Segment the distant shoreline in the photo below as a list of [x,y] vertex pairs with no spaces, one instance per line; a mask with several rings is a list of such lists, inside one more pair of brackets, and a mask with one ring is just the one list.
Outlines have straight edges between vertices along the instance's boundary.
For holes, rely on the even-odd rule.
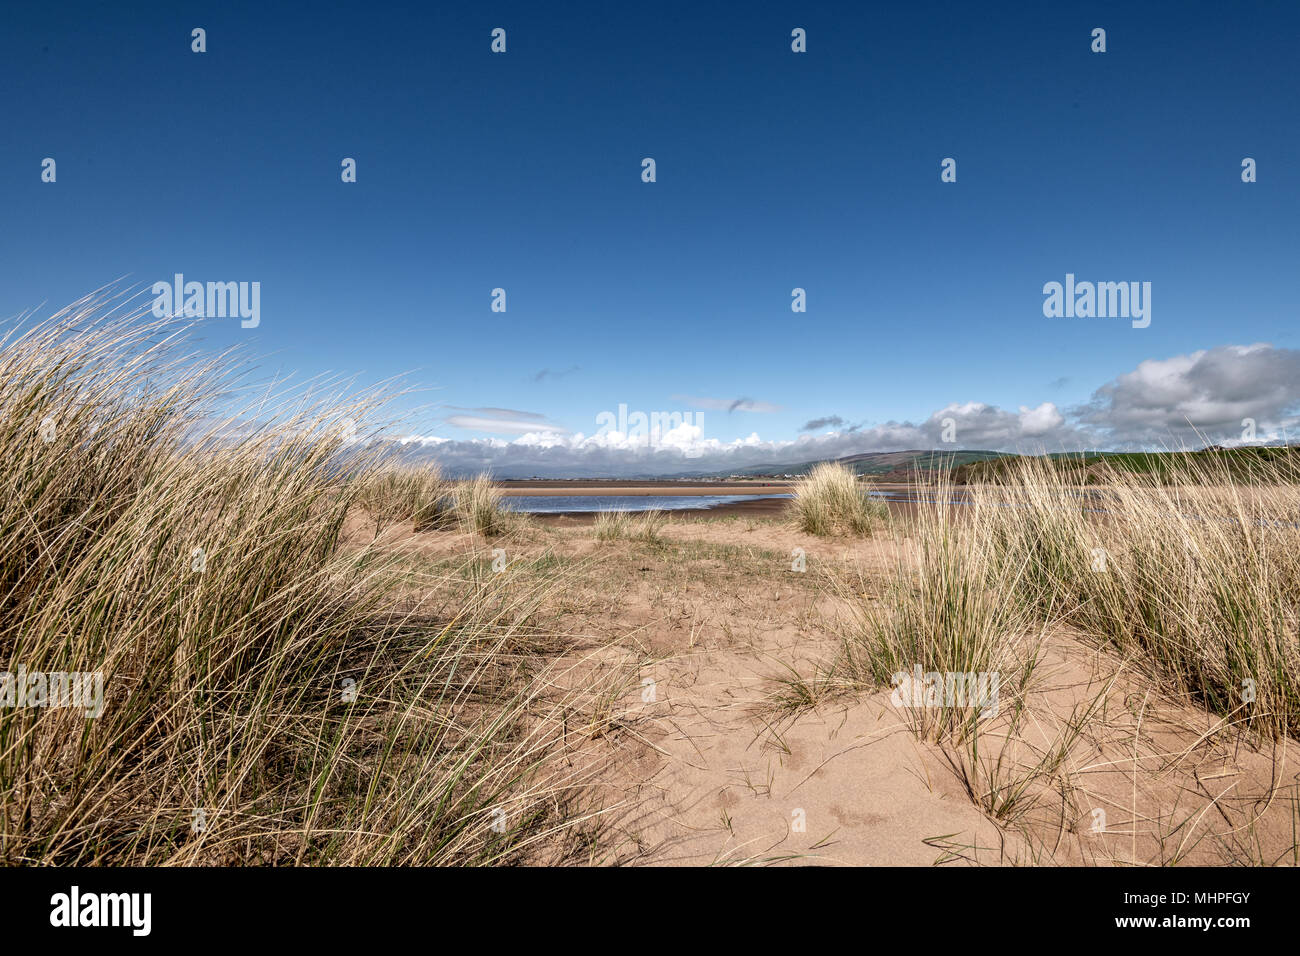
[[[754,498],[750,500],[724,502],[710,507],[674,510],[667,512],[672,521],[694,521],[727,516],[742,516],[772,518],[780,518],[790,503],[789,498]],[[593,524],[599,512],[562,512],[530,512],[527,517],[549,525],[568,526],[581,526]]]
[[495,485],[505,494],[515,496],[574,496],[578,495],[663,496],[762,495],[793,493],[795,483],[782,481],[760,481],[708,482],[661,480],[602,480],[581,479],[575,480],[498,481]]

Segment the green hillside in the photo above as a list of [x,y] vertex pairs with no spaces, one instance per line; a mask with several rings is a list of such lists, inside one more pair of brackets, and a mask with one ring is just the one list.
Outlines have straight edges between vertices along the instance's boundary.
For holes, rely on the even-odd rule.
[[[1212,447],[1196,451],[1135,453],[1088,453],[1051,455],[1037,461],[1048,460],[1071,481],[1078,484],[1097,483],[1116,474],[1148,474],[1166,482],[1194,480],[1203,473],[1239,481],[1300,481],[1300,446],[1253,446],[1229,449]],[[1004,456],[997,459],[961,464],[952,471],[955,483],[994,483],[1006,481],[1026,459],[1021,456]]]
[[[906,451],[868,453],[847,456],[835,460],[853,469],[858,475],[867,475],[877,479],[909,480],[918,472],[948,471],[963,465],[994,460],[1006,457],[1003,453],[979,450],[962,450],[949,452],[930,450],[908,450]],[[821,461],[817,460],[793,464],[762,464],[737,470],[735,474],[747,475],[804,475]]]

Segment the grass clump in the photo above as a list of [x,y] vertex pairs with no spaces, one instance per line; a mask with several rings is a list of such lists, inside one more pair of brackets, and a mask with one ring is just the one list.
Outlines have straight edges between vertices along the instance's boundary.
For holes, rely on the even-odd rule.
[[359,482],[358,504],[374,519],[377,534],[384,527],[409,520],[413,522],[415,531],[436,530],[456,527],[458,523],[452,485],[444,479],[437,465],[431,464],[421,468],[387,467]]
[[[388,474],[379,444],[351,441],[339,422],[364,419],[374,405],[297,397],[270,411],[254,397],[246,414],[229,407],[237,383],[225,358],[205,362],[184,351],[184,330],[165,320],[107,314],[102,302],[84,301],[43,323],[15,328],[0,348],[0,673],[93,674],[103,691],[99,707],[0,706],[0,865],[462,864],[514,861],[541,850],[558,851],[580,823],[584,773],[561,760],[596,691],[564,680],[532,621],[558,583],[556,575],[496,576],[444,586],[437,599],[395,555],[343,535],[348,510],[366,501],[384,515],[422,508],[431,485]],[[480,482],[461,500],[481,527],[492,520]]]
[[594,525],[597,540],[604,542],[620,540],[630,540],[653,544],[662,543],[662,532],[667,520],[667,515],[658,509],[644,512],[636,513],[625,511],[601,511],[596,517]]
[[1042,620],[1061,620],[1141,663],[1173,693],[1188,695],[1218,713],[1250,724],[1268,735],[1300,732],[1300,486],[1247,481],[1219,458],[1197,458],[1184,483],[1172,483],[1167,475],[1118,475],[1084,491],[1052,469],[1027,460],[1011,483],[976,490],[981,499],[1000,499],[1005,506],[982,511],[981,530],[994,544],[998,564],[1006,573],[1023,568],[1027,587],[1006,590],[1005,596]]
[[503,495],[487,475],[479,475],[472,479],[459,483],[455,489],[452,507],[463,528],[490,537],[500,536],[518,528],[524,520],[523,516],[508,510],[504,507]]
[[989,659],[989,653],[956,653],[960,647],[980,647],[980,634],[1012,636],[1032,622],[1041,627],[1064,625],[1141,666],[1169,695],[1188,697],[1232,722],[1249,725],[1265,736],[1300,733],[1300,485],[1248,481],[1217,457],[1199,457],[1183,483],[1172,483],[1168,475],[1116,474],[1086,488],[1074,483],[1054,464],[1027,458],[995,484],[966,486],[959,511],[949,503],[959,492],[944,482],[908,529],[918,554],[897,568],[883,610],[863,609],[869,619],[849,655],[877,680],[909,655],[925,661],[927,654],[957,669]]
[[822,536],[838,534],[870,534],[876,523],[888,517],[887,505],[869,496],[870,486],[860,482],[852,470],[839,463],[828,462],[817,464],[796,486],[792,503],[794,517],[800,529],[811,534]]
[[1037,659],[1037,639],[1031,616],[1005,593],[1021,586],[1016,576],[1006,577],[988,540],[970,523],[956,521],[950,497],[942,493],[919,509],[911,540],[900,535],[897,556],[879,599],[864,600],[865,581],[843,590],[855,615],[837,670],[854,684],[903,688],[895,693],[919,734],[935,740],[948,735],[962,738],[974,729],[976,721],[986,718],[973,694],[951,693],[945,684],[931,700],[914,675],[942,674],[944,681],[984,677],[984,689],[998,697],[993,709],[1016,697],[1029,678]]
[[414,531],[459,530],[497,538],[520,528],[525,518],[504,506],[503,495],[486,474],[460,482],[446,481],[435,464],[419,468],[389,467],[359,482],[358,504],[374,519],[376,531],[395,523],[412,520]]
[[1028,563],[1008,563],[998,539],[988,531],[1004,509],[992,498],[958,503],[950,483],[941,481],[931,499],[919,503],[914,520],[895,528],[895,563],[887,574],[882,593],[869,597],[863,581],[840,588],[855,616],[840,655],[824,684],[866,688],[891,687],[890,699],[902,720],[920,737],[935,742],[976,805],[1003,825],[1022,822],[1056,800],[1061,772],[1100,704],[1104,691],[1063,717],[1045,735],[1042,720],[1029,704],[1044,646],[1045,620],[1017,596],[1031,587],[1036,570]]

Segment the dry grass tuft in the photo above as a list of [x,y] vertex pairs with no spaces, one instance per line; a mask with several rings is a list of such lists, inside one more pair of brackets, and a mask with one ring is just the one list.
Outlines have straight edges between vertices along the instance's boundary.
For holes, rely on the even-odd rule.
[[595,533],[598,540],[604,542],[623,540],[639,541],[654,544],[662,541],[662,530],[668,517],[662,511],[652,510],[638,513],[623,511],[602,511],[596,517],[594,524]]
[[852,470],[840,464],[827,462],[818,465],[796,486],[791,506],[793,515],[800,529],[808,533],[821,536],[840,534],[870,535],[875,525],[888,519],[888,509],[884,503],[869,496],[870,486],[860,481]]
[[911,686],[899,676],[918,671],[948,680],[984,673],[999,676],[996,713],[936,696],[899,712],[920,736],[936,741],[976,804],[1005,825],[1068,803],[1074,790],[1068,773],[1106,721],[1114,681],[1098,680],[1063,712],[1041,712],[1046,693],[1036,686],[1046,632],[1059,629],[1111,652],[1103,658],[1135,668],[1160,699],[1197,705],[1219,716],[1222,732],[1243,728],[1267,744],[1300,730],[1300,487],[1256,484],[1230,475],[1211,460],[1184,483],[1127,473],[1086,489],[1070,484],[1058,470],[1028,458],[997,484],[957,489],[942,481],[912,519],[893,528],[901,556],[881,589],[860,578],[840,580],[840,593],[856,615],[838,659],[802,696],[787,688],[782,699],[790,706],[847,687]]
[[[585,773],[561,759],[598,688],[565,691],[533,616],[559,584],[554,574],[462,576],[455,591],[431,602],[417,574],[375,546],[345,547],[340,534],[350,509],[365,504],[379,524],[405,514],[420,519],[444,497],[437,475],[396,476],[351,426],[376,410],[368,399],[346,405],[304,396],[248,415],[229,409],[232,380],[227,357],[200,363],[183,351],[184,331],[166,322],[108,314],[102,301],[88,300],[4,338],[0,363],[0,671],[101,674],[103,710],[0,705],[0,863],[11,865],[331,864],[492,863],[561,845],[579,823]],[[456,490],[459,519],[488,534],[502,527],[491,488],[481,480]]]

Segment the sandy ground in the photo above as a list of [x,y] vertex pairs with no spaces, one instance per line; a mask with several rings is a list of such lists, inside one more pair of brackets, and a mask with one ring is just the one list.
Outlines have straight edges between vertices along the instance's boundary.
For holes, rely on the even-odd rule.
[[1295,827],[1300,824],[1300,752],[1294,742],[1263,747],[1187,702],[1161,698],[1137,662],[1116,660],[1069,632],[1042,635],[1042,660],[1030,692],[991,721],[978,738],[979,747],[929,739],[878,687],[833,688],[791,708],[792,688],[816,685],[851,629],[850,601],[871,600],[887,570],[906,553],[891,538],[823,539],[803,535],[777,514],[735,514],[706,520],[673,512],[660,542],[597,541],[587,524],[562,519],[538,521],[508,543],[452,533],[399,534],[394,543],[425,562],[453,562],[503,547],[512,563],[546,559],[563,568],[567,584],[553,609],[556,630],[581,640],[584,667],[633,667],[632,691],[617,702],[612,731],[578,746],[569,758],[603,768],[591,798],[602,806],[596,862],[639,865],[732,863],[965,865],[1028,864],[1211,865],[1295,862]]

